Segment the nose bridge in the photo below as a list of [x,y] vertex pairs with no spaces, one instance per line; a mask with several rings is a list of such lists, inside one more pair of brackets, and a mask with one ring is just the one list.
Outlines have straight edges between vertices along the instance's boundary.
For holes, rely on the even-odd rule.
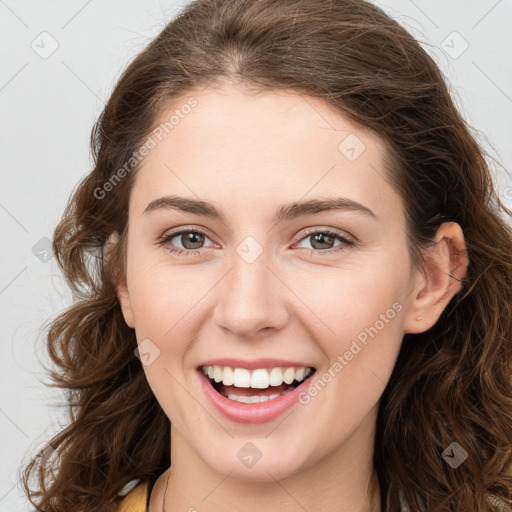
[[231,331],[240,336],[251,336],[261,329],[267,327],[281,328],[287,320],[286,304],[283,295],[282,285],[270,269],[272,264],[270,248],[266,248],[252,236],[247,236],[235,247],[229,260],[231,269],[223,283],[220,289],[215,317],[218,325]]

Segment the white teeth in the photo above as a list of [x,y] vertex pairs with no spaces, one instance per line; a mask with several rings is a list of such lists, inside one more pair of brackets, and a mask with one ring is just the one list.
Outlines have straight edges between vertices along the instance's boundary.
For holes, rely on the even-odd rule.
[[306,368],[298,368],[295,372],[295,379],[299,381],[299,382],[304,379]]
[[234,373],[232,369],[232,368],[226,366],[223,370],[222,375],[222,379],[221,379],[224,385],[229,386],[233,385],[234,381]]
[[283,381],[287,384],[291,384],[293,381],[295,377],[295,370],[293,367],[289,367],[288,369],[287,367],[283,375]]
[[284,383],[289,385],[295,380],[299,382],[303,381],[313,370],[308,367],[277,367],[266,369],[260,369],[250,370],[243,368],[234,368],[227,366],[212,365],[202,367],[202,372],[217,383],[221,382],[226,386],[233,386],[241,388],[245,388],[266,389],[270,386],[279,386]]
[[235,368],[233,374],[234,383],[232,384],[236,387],[250,388],[251,379],[251,375],[248,369],[241,368]]
[[270,374],[269,384],[272,386],[277,386],[281,385],[283,381],[283,377],[281,368],[276,367],[271,369]]
[[227,397],[231,400],[244,403],[258,403],[267,401],[272,400],[289,392],[289,389],[279,394],[279,393],[272,394],[268,396],[264,395],[260,396],[259,395],[251,396],[240,396],[233,394],[228,394]]
[[269,375],[266,369],[257,369],[252,372],[250,384],[250,388],[266,389],[269,385]]
[[222,369],[218,366],[214,366],[214,368],[213,377],[216,383],[220,382],[222,379]]

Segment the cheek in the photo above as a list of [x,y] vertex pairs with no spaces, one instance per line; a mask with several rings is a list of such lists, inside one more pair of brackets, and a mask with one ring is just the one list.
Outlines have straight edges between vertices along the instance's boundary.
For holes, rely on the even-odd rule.
[[150,259],[135,254],[128,269],[131,304],[134,312],[136,329],[142,329],[151,331],[161,337],[178,329],[182,329],[189,321],[187,316],[194,308],[198,306],[201,299],[211,287],[208,283],[206,272],[201,272],[191,266],[171,266],[161,261],[152,263]]
[[[327,359],[323,372],[324,382],[334,382],[330,389],[338,391],[328,397],[332,407],[346,406],[352,409],[361,407],[361,413],[378,400],[392,372],[403,336],[404,297],[407,283],[403,269],[407,269],[407,260],[401,261],[399,255],[389,261],[366,267],[340,269],[323,275],[318,274],[300,285],[301,289],[296,293],[308,298],[308,305],[317,315],[311,317],[310,329],[319,324],[322,331],[315,330],[315,338]],[[356,397],[361,402],[356,406],[350,397]]]
[[198,273],[193,271],[191,266],[187,268],[177,266],[173,268],[159,263],[151,264],[147,258],[134,259],[133,262],[130,294],[134,314],[137,337],[139,343],[149,339],[157,348],[152,347],[158,355],[150,365],[144,366],[144,371],[149,385],[154,395],[167,415],[179,430],[186,430],[185,418],[189,415],[190,404],[188,395],[184,401],[183,386],[190,389],[191,383],[187,380],[192,377],[182,371],[191,346],[197,335],[197,327],[204,320],[197,315],[201,313],[201,300],[211,287],[204,278],[198,278]]
[[[304,301],[311,312],[311,320],[316,323],[320,322],[322,333],[320,339],[336,350],[340,350],[361,332],[377,323],[377,328],[382,329],[381,315],[395,323],[399,332],[401,324],[399,310],[403,309],[403,298],[406,285],[403,272],[399,271],[400,265],[395,263],[385,264],[382,260],[380,268],[376,265],[364,267],[353,266],[325,271],[299,275],[294,282],[294,290]],[[386,322],[386,331],[388,326],[391,322]]]

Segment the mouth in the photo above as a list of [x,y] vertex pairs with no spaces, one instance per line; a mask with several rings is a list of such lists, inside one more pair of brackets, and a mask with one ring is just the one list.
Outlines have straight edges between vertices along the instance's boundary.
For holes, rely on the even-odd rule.
[[207,378],[214,390],[225,398],[234,402],[253,404],[274,400],[296,388],[311,378],[317,370],[313,367],[298,366],[259,368],[251,369],[227,366],[205,365],[198,368]]

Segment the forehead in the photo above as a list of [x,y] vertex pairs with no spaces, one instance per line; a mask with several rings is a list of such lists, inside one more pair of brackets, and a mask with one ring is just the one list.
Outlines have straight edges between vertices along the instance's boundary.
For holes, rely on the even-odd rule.
[[242,205],[255,206],[254,197],[268,201],[293,201],[310,196],[344,195],[364,204],[371,203],[373,209],[389,215],[392,209],[401,208],[399,197],[387,182],[383,164],[385,147],[381,139],[369,130],[356,124],[345,115],[321,99],[311,97],[295,91],[271,90],[256,93],[233,86],[223,86],[214,88],[192,89],[161,111],[153,132],[156,143],[144,160],[138,174],[134,195],[146,201],[167,193],[186,193],[221,202],[236,195]]

